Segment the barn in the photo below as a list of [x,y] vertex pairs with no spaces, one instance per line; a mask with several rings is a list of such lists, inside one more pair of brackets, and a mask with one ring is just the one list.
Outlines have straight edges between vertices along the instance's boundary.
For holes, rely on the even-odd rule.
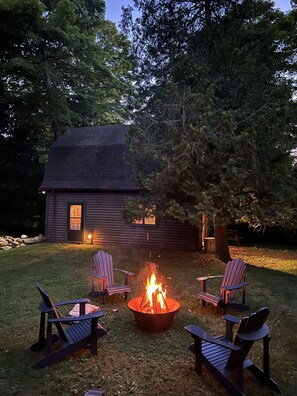
[[189,224],[180,222],[174,219],[153,217],[138,219],[132,222],[127,222],[123,217],[122,212],[126,199],[132,195],[138,194],[140,190],[133,182],[132,169],[126,159],[128,148],[125,138],[130,127],[126,125],[115,125],[111,126],[102,126],[73,128],[59,138],[50,148],[44,179],[40,188],[46,195],[46,206],[45,237],[47,242],[90,243],[101,245],[117,245],[133,247],[142,247],[187,250],[200,250],[200,233],[197,228]]

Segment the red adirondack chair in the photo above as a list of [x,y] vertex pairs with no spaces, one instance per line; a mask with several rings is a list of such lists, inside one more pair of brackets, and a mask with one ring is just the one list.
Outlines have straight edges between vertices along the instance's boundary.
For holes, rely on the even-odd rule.
[[[202,301],[203,308],[206,304],[206,302],[210,303],[218,307],[223,308],[223,312],[226,313],[226,310],[229,308],[241,310],[247,310],[250,308],[245,303],[245,298],[247,282],[245,282],[245,278],[244,274],[246,267],[246,265],[242,259],[238,258],[230,261],[226,264],[225,274],[223,275],[208,276],[196,278],[200,283],[200,291],[198,296]],[[222,283],[219,295],[214,295],[207,292],[207,281],[213,279],[217,279],[222,278]],[[241,303],[234,302],[234,298],[237,290],[242,289],[242,299]]]
[[[93,271],[91,272],[92,284],[92,289],[89,295],[91,297],[102,296],[102,303],[104,304],[105,300],[105,296],[109,296],[118,293],[124,293],[126,299],[129,292],[131,293],[130,280],[134,273],[125,270],[119,269],[113,267],[113,259],[111,255],[103,251],[98,251],[93,257]],[[125,284],[119,285],[115,285],[114,278],[114,271],[116,271],[124,275],[125,275]],[[99,290],[96,290],[96,283],[99,283]]]

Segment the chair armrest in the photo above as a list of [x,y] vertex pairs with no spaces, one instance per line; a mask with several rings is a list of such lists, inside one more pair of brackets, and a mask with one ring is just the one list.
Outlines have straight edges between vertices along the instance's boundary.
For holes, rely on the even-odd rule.
[[228,314],[227,314],[223,316],[223,318],[226,322],[226,326],[225,333],[226,338],[232,342],[233,338],[233,329],[235,324],[239,324],[241,320],[241,319],[235,316]]
[[206,292],[207,286],[207,280],[215,279],[219,279],[224,277],[224,275],[216,275],[212,276],[208,276],[195,278],[199,281],[200,285],[200,291],[205,292]]
[[227,343],[219,340],[213,337],[197,326],[192,324],[190,325],[185,326],[185,330],[189,332],[193,339],[198,338],[210,343],[218,345],[234,351],[239,351],[241,348],[231,343]]
[[223,319],[229,322],[231,322],[235,324],[239,324],[241,320],[241,319],[235,316],[228,314],[227,314],[223,316]]
[[99,275],[92,271],[91,273],[90,271],[91,276],[95,278],[100,280],[101,279],[105,279],[106,281],[107,277],[105,276]]
[[112,269],[115,271],[120,272],[125,274],[126,275],[131,276],[135,275],[135,273],[128,271],[120,269],[114,268]]
[[205,281],[211,279],[222,278],[225,276],[223,275],[215,275],[213,276],[209,276],[195,278],[199,281]]
[[90,299],[86,298],[80,298],[82,299],[68,300],[64,301],[60,301],[54,304],[54,306],[59,306],[72,304],[76,304],[89,303],[90,301]]
[[83,321],[85,320],[97,318],[105,316],[105,312],[103,311],[94,311],[94,312],[89,314],[83,315],[76,317],[71,317],[73,316],[66,317],[54,318],[48,319],[48,322],[53,323],[69,323],[73,318],[73,321],[77,322],[78,321]]
[[226,286],[222,286],[222,290],[223,289],[227,291],[231,291],[237,289],[243,288],[243,287],[248,285],[248,283],[246,282],[242,282],[238,285]]

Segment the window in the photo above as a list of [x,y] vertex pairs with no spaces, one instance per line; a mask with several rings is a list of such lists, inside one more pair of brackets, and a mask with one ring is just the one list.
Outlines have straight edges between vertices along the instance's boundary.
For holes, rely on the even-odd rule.
[[[142,216],[137,218],[133,221],[133,224],[140,225],[142,224],[147,225],[156,225],[156,218],[155,213],[156,207],[154,204],[151,209],[147,209],[146,212],[146,216]],[[142,208],[140,205],[140,209]]]
[[69,215],[70,213],[70,219],[69,226],[70,230],[74,230],[77,231],[81,230],[82,218],[82,205],[70,205],[70,210]]

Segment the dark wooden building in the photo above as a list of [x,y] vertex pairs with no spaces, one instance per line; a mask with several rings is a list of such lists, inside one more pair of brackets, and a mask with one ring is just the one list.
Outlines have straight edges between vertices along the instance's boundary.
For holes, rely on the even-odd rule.
[[88,242],[88,236],[92,235],[92,243],[100,245],[120,245],[134,247],[146,247],[171,248],[185,250],[200,250],[200,232],[196,227],[170,219],[159,219],[154,217],[139,219],[132,223],[127,223],[122,216],[122,211],[126,198],[139,192],[139,188],[132,182],[132,169],[125,159],[129,149],[124,140],[130,126],[102,126],[96,127],[72,128],[50,147],[48,162],[43,182],[40,188],[46,195],[46,215],[45,236],[47,242],[65,242],[84,243]]

